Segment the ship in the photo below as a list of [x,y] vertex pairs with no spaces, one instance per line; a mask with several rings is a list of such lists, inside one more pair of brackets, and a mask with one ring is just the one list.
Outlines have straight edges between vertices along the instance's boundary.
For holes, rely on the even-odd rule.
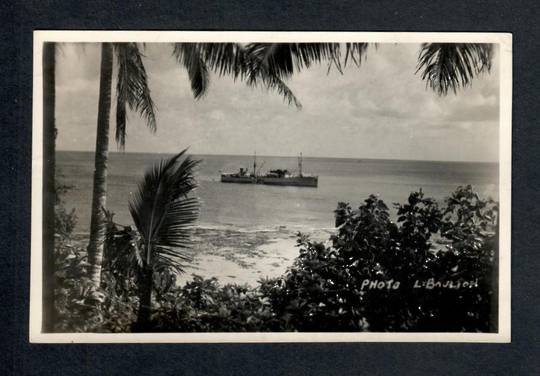
[[292,173],[285,169],[274,169],[262,174],[257,169],[257,158],[254,154],[253,169],[251,173],[247,168],[240,168],[238,172],[234,173],[221,173],[221,183],[255,184],[259,184],[283,186],[314,187],[318,187],[318,176],[315,176],[303,174],[302,168],[303,162],[302,154],[300,153],[298,160],[298,173],[296,174]]

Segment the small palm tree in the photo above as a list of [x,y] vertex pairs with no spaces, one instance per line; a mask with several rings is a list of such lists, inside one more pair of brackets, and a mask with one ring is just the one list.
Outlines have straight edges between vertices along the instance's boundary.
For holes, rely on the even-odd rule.
[[171,158],[162,161],[147,171],[129,205],[130,212],[140,237],[134,248],[135,257],[138,271],[138,283],[139,308],[137,321],[134,327],[134,331],[147,331],[150,316],[154,273],[173,270],[178,273],[182,272],[182,263],[191,259],[183,252],[190,244],[190,233],[192,226],[198,217],[199,202],[196,198],[188,196],[197,186],[193,173],[194,168],[199,162],[185,155],[186,149]]

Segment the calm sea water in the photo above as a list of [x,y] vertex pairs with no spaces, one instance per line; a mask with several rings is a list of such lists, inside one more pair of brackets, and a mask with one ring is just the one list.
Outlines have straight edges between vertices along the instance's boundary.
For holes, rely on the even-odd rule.
[[[249,231],[281,228],[294,229],[316,229],[333,227],[334,222],[333,211],[339,201],[345,201],[356,207],[370,194],[378,194],[390,207],[393,202],[404,202],[410,192],[422,188],[426,195],[441,201],[460,185],[470,184],[484,197],[498,198],[498,164],[386,160],[317,158],[304,158],[303,172],[320,176],[318,188],[287,187],[256,185],[226,184],[219,182],[220,171],[237,171],[239,167],[250,167],[253,158],[248,156],[197,155],[202,162],[196,174],[200,185],[196,192],[202,203],[199,225],[214,228],[231,228]],[[116,213],[115,220],[123,224],[131,223],[128,207],[128,200],[137,187],[137,183],[147,168],[167,155],[159,154],[111,153],[109,158],[108,209]],[[78,217],[78,231],[86,233],[89,229],[94,153],[58,151],[57,156],[57,168],[63,182],[73,187],[65,197],[68,208],[75,207]],[[297,169],[297,159],[293,157],[258,157],[258,164],[264,163],[262,170],[286,168],[292,171]]]

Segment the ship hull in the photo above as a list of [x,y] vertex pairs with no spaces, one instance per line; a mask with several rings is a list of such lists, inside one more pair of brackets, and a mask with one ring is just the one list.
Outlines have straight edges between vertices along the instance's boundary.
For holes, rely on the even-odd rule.
[[251,184],[256,183],[255,179],[249,176],[232,176],[222,175],[221,178],[221,182],[226,183]]
[[255,178],[251,176],[237,176],[221,175],[221,182],[226,183],[249,184],[260,184],[269,185],[286,186],[309,187],[318,187],[318,177],[299,176],[287,177],[279,178],[281,177],[270,177],[262,176]]
[[318,177],[289,177],[285,178],[273,177],[260,177],[261,184],[269,185],[288,186],[313,187],[318,187]]

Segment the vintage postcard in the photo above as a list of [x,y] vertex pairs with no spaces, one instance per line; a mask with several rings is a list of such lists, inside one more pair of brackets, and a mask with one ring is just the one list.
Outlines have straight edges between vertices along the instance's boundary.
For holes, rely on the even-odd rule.
[[510,285],[512,37],[501,33],[232,32],[175,32],[35,31],[34,40],[32,219],[30,341],[39,343],[118,342],[510,342]]

